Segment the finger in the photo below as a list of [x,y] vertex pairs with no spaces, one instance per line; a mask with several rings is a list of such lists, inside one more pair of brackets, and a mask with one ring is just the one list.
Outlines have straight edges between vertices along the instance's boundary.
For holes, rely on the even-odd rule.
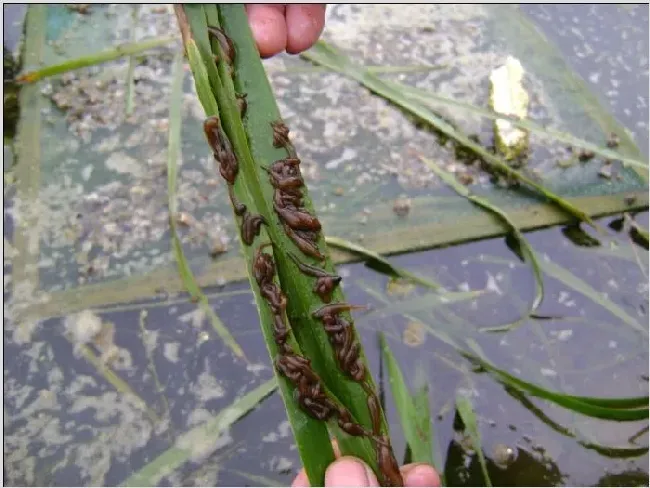
[[310,487],[310,483],[305,470],[303,467],[292,483],[291,487],[298,488],[308,488]]
[[[306,488],[310,487],[309,479],[304,468],[302,468],[294,480],[291,486],[297,488]],[[335,457],[337,460],[341,455],[337,440],[332,437],[331,442]]]
[[421,463],[407,464],[401,468],[401,472],[405,487],[440,487],[441,484],[439,476],[433,467],[427,464]]
[[379,484],[375,475],[369,467],[360,460],[355,458],[346,456],[337,460],[328,467],[325,474],[325,486],[328,487],[378,487]]
[[247,4],[245,7],[247,12],[249,24],[258,48],[261,57],[266,58],[277,54],[285,50],[287,42],[287,31],[285,17],[285,5],[279,4]]
[[297,54],[308,49],[317,41],[321,34],[325,23],[325,4],[292,4],[287,6],[286,11],[286,26],[287,30],[286,39],[286,51],[291,54]]

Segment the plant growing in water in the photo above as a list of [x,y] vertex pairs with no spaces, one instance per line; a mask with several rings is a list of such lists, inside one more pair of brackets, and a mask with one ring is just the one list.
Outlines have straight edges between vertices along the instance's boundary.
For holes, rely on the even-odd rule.
[[350,313],[356,307],[347,303],[339,286],[341,278],[335,274],[319,221],[315,214],[300,168],[300,160],[289,138],[289,129],[282,121],[248,26],[243,6],[225,5],[189,5],[174,7],[199,98],[206,114],[204,132],[220,173],[226,182],[234,216],[239,226],[250,280],[256,299],[262,329],[305,469],[312,485],[323,485],[325,468],[335,458],[329,441],[331,433],[338,442],[342,454],[354,455],[366,461],[377,473],[383,486],[401,486],[403,482],[391,445],[386,422]]

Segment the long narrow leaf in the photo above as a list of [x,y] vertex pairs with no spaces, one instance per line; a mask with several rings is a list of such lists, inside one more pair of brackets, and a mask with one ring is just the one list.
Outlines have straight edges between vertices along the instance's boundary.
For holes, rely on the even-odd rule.
[[[411,462],[420,462],[434,465],[431,428],[431,419],[428,402],[428,389],[424,389],[424,396],[418,395],[419,408],[417,408],[414,397],[408,388],[401,370],[389,347],[384,335],[380,333],[379,337],[382,354],[387,367],[390,386],[405,437],[411,452]],[[436,466],[439,472],[441,466]]]
[[184,434],[177,439],[176,444],[147,464],[137,472],[128,477],[120,486],[158,486],[162,478],[170,474],[176,469],[193,457],[193,446],[202,441],[207,444],[214,443],[218,438],[240,419],[253,409],[277,388],[277,382],[272,378],[248,393],[220,412],[212,419]]
[[415,101],[425,104],[432,108],[433,102],[462,109],[492,120],[507,120],[516,127],[546,136],[575,147],[591,151],[595,154],[604,158],[619,160],[624,164],[641,168],[648,170],[648,163],[634,158],[627,157],[609,148],[596,145],[567,133],[540,126],[532,121],[498,113],[494,111],[459,101],[419,88],[410,86],[403,83],[386,80],[387,84],[396,91],[402,92]]
[[442,286],[431,280],[423,278],[402,268],[395,266],[379,254],[362,246],[338,237],[327,236],[325,239],[327,244],[361,256],[366,259],[365,264],[372,269],[379,272],[393,277],[406,279],[412,282],[434,290],[439,290]]
[[604,308],[617,317],[630,327],[639,332],[644,336],[648,337],[648,329],[640,324],[637,320],[622,309],[621,307],[610,300],[587,283],[570,272],[565,268],[548,259],[541,261],[541,266],[544,272],[549,275],[565,284]]
[[535,313],[543,301],[544,293],[544,286],[542,272],[535,253],[527,240],[505,212],[492,204],[485,198],[471,194],[467,188],[461,184],[457,182],[454,176],[437,165],[432,161],[420,156],[422,162],[460,195],[466,198],[478,206],[486,210],[496,216],[504,225],[516,241],[521,252],[521,258],[529,263],[532,269],[536,285],[536,292],[527,315]]
[[545,389],[516,377],[471,354],[463,353],[466,357],[494,375],[500,381],[506,385],[554,403],[584,415],[605,420],[626,421],[636,421],[649,418],[649,411],[648,407],[649,397],[619,398],[600,398],[568,395],[555,392]]
[[75,70],[108,62],[128,56],[137,54],[169,44],[177,38],[175,37],[163,37],[138,42],[119,45],[113,48],[94,54],[66,61],[60,64],[48,66],[39,70],[28,72],[17,77],[17,82],[24,83],[33,83],[42,79]]
[[[242,241],[247,270],[260,317],[261,328],[270,357],[274,361],[282,352],[275,340],[274,315],[253,274],[254,259],[261,246],[272,243],[265,253],[273,258],[276,274],[273,279],[273,286],[279,284],[286,299],[286,316],[290,318],[291,333],[286,340],[292,351],[309,359],[311,367],[321,380],[326,394],[349,410],[353,421],[369,426],[371,419],[363,385],[350,380],[339,368],[326,331],[311,313],[323,303],[313,292],[313,279],[301,272],[288,254],[301,255],[278,222],[273,205],[273,189],[265,169],[274,161],[287,157],[286,149],[273,147],[273,123],[281,118],[252,36],[244,8],[240,5],[182,5],[175,8],[199,98],[207,116],[218,115],[223,130],[231,145],[238,164],[238,172],[231,187],[234,197],[250,211],[261,216],[266,222],[250,245]],[[373,445],[367,438],[349,436],[341,431],[334,422],[323,423],[309,415],[297,404],[292,383],[275,371],[302,462],[313,486],[323,484],[325,468],[334,458],[328,430],[335,436],[342,453],[362,457],[374,470],[378,468]],[[234,45],[234,64],[230,66],[219,42],[208,37],[208,26],[222,29]],[[238,95],[247,95],[248,109],[243,117],[236,100]],[[313,215],[313,208],[307,189],[302,186],[304,208]],[[345,301],[339,288],[333,291],[333,301]],[[329,257],[322,267],[330,274],[334,271]],[[323,238],[319,235],[318,246],[326,255]],[[242,219],[241,214],[232,213],[239,227]],[[388,429],[382,416],[383,432]]]
[[579,209],[569,202],[518,171],[511,168],[505,161],[491,153],[464,134],[458,131],[448,123],[418,102],[417,103],[389,85],[381,79],[364,68],[353,64],[347,57],[322,41],[318,41],[313,48],[301,55],[313,62],[330,68],[357,81],[372,92],[403,108],[477,154],[492,168],[520,181],[536,191],[541,195],[568,214],[591,225],[595,228],[600,229],[585,212]]
[[181,53],[179,52],[173,61],[172,92],[171,97],[168,150],[168,204],[170,215],[170,227],[173,252],[179,268],[179,274],[187,290],[193,298],[198,301],[199,306],[210,320],[211,325],[220,337],[236,356],[245,359],[244,351],[210,306],[205,296],[198,285],[184,254],[177,230],[176,219],[177,205],[176,201],[177,173],[177,162],[180,148],[181,130],[181,117],[182,83],[184,74]]

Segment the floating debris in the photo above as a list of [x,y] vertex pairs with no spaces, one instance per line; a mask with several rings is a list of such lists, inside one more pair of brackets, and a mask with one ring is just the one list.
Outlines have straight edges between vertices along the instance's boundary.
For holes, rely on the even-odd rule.
[[613,174],[613,166],[610,161],[607,161],[600,169],[598,173],[600,177],[608,179],[611,179]]
[[425,332],[424,327],[422,323],[417,321],[410,321],[407,325],[403,333],[403,341],[405,345],[412,347],[419,347],[424,343],[425,339]]
[[504,444],[497,444],[493,447],[492,454],[492,460],[496,466],[502,469],[505,469],[513,463],[516,459],[516,452],[511,448]]
[[457,176],[457,180],[462,184],[465,186],[468,186],[474,183],[474,177],[472,174],[468,173],[458,173]]
[[[508,56],[504,65],[492,71],[490,78],[490,95],[489,104],[491,109],[498,113],[523,119],[527,117],[528,113],[529,97],[522,84],[524,71],[520,61],[512,56]],[[528,132],[516,127],[509,121],[502,119],[497,119],[494,124],[495,144],[498,151],[508,160],[514,160],[528,149]]]
[[90,13],[90,10],[91,4],[66,4],[66,8],[67,8],[80,14],[85,15]]
[[393,210],[396,215],[400,217],[405,217],[410,211],[412,205],[410,198],[398,198],[393,205]]
[[612,132],[609,136],[606,143],[608,148],[616,148],[619,146],[620,142],[620,138],[617,134]]
[[64,323],[65,330],[69,338],[75,346],[75,354],[79,352],[81,346],[85,345],[93,341],[99,335],[102,330],[102,321],[100,317],[90,310],[85,310],[65,318]]
[[578,158],[580,162],[585,162],[590,160],[594,158],[595,157],[595,153],[593,151],[585,149],[580,149],[577,154]]

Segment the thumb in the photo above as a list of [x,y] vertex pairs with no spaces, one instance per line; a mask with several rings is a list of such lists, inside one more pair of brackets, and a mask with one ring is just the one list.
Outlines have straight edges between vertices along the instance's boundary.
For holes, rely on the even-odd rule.
[[352,457],[342,457],[331,464],[327,469],[325,475],[325,486],[333,488],[336,487],[378,487],[379,484],[375,475],[369,467],[360,460]]

